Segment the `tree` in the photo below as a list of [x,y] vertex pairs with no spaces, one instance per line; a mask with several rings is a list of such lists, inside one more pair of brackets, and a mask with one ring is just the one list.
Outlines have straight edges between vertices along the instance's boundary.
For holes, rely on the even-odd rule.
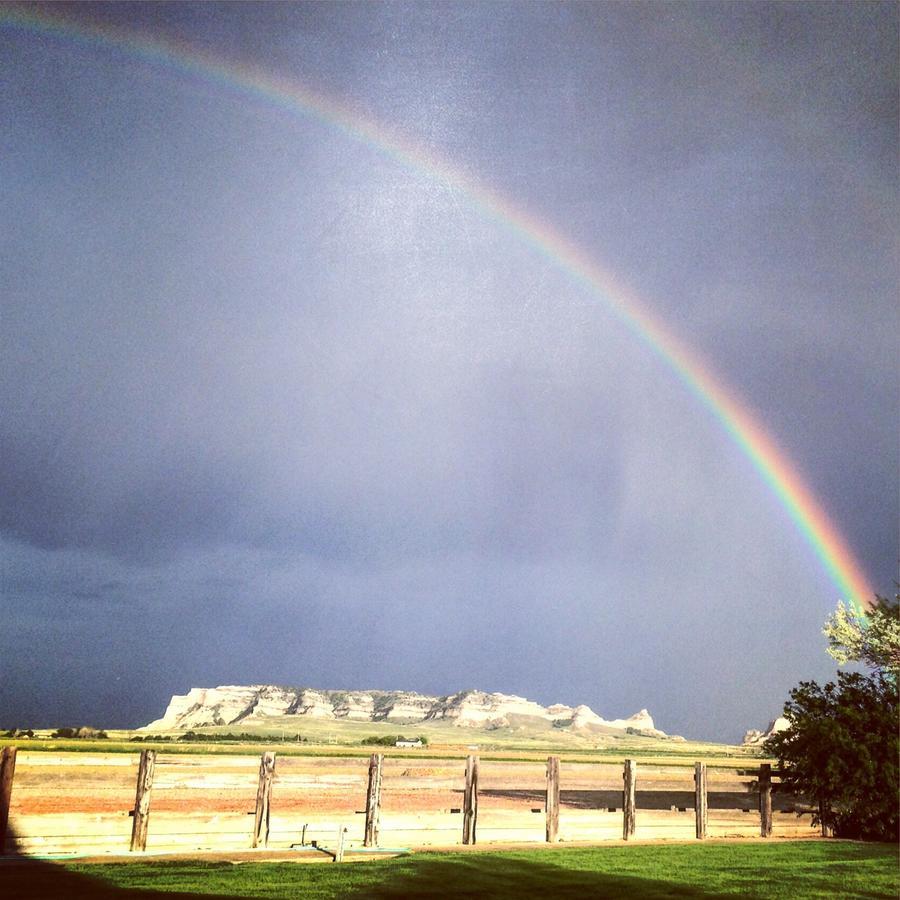
[[784,769],[783,782],[793,790],[819,804],[818,820],[833,829],[836,836],[878,840],[897,840],[900,835],[898,824],[898,755],[900,751],[898,736],[898,681],[879,672],[868,675],[838,672],[837,683],[827,683],[823,689],[815,682],[803,682],[791,692],[783,713],[790,723],[789,728],[772,736],[765,744],[765,750],[777,758]]
[[823,631],[828,640],[828,651],[839,663],[860,662],[875,670],[871,675],[838,672],[837,681],[821,687],[815,682],[803,682],[792,691],[783,711],[790,727],[772,736],[764,746],[765,751],[776,757],[785,771],[784,784],[819,804],[817,819],[839,836],[893,841],[900,838],[900,816],[898,812],[898,756],[900,752],[898,705],[898,685],[900,673],[900,593],[892,600],[878,596],[871,610],[864,615],[839,602],[835,612],[827,619]]
[[853,611],[841,601],[834,612],[826,621],[823,631],[828,640],[828,653],[842,664],[853,661],[858,661],[872,668],[883,670],[896,680],[900,669],[900,593],[892,600],[876,595],[876,602],[866,615]]

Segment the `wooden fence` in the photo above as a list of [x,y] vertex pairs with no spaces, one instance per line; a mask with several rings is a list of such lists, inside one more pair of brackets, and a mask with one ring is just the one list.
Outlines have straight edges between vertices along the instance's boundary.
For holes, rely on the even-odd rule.
[[779,773],[766,766],[738,770],[698,763],[693,766],[568,762],[553,755],[544,763],[467,759],[397,758],[374,754],[369,758],[279,757],[269,750],[260,757],[174,754],[145,750],[137,754],[19,752],[7,747],[0,758],[0,839],[7,854],[39,855],[210,850],[224,852],[258,848],[329,848],[333,857],[346,850],[505,842],[544,842],[814,835],[811,808],[781,788]]

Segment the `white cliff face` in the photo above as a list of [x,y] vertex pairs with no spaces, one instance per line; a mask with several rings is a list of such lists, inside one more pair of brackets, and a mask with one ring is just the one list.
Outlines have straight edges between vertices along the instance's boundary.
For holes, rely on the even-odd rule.
[[420,695],[408,692],[397,692],[385,695],[385,699],[380,705],[378,711],[379,718],[385,721],[405,722],[410,721],[424,721],[439,702],[439,698]]
[[759,745],[763,743],[770,737],[779,732],[786,730],[790,727],[790,723],[787,718],[780,716],[770,722],[767,728],[764,732],[754,729],[747,731],[743,740],[743,744],[748,746]]
[[641,733],[664,737],[664,733],[657,730],[648,712],[643,710],[626,719],[606,720],[584,705],[575,707],[558,704],[547,707],[517,696],[470,690],[442,697],[423,696],[412,692],[358,691],[328,691],[267,685],[192,688],[186,695],[174,695],[163,717],[144,727],[144,731],[180,731],[212,725],[230,725],[246,720],[272,719],[287,715],[360,721],[408,723],[430,721],[447,721],[459,727],[510,727],[520,716],[579,729],[589,729],[598,726],[604,730],[624,731],[631,728]]
[[371,693],[359,692],[349,692],[341,697],[335,697],[333,701],[333,713],[335,717],[358,721],[372,721],[375,713],[375,702]]
[[305,715],[317,718],[335,718],[333,706],[324,692],[309,690],[299,690],[297,702],[293,711],[297,715]]
[[573,710],[571,718],[572,727],[580,729],[593,725],[601,725],[605,724],[605,720],[594,712],[587,705],[580,705]]
[[648,711],[644,709],[628,718],[608,720],[598,715],[586,705],[580,705],[573,712],[571,726],[576,729],[589,729],[593,727],[598,729],[629,730],[645,735],[656,736],[666,736],[664,732],[657,729]]
[[434,719],[448,719],[460,726],[485,726],[502,727],[510,724],[509,716],[534,716],[546,719],[550,718],[546,709],[538,704],[516,696],[497,694],[489,694],[478,691],[464,691],[440,700],[438,706],[427,718]]
[[288,714],[297,700],[296,692],[270,686],[264,686],[258,693],[255,705],[248,715],[254,718],[263,718]]
[[234,721],[255,704],[260,687],[221,686],[217,688],[192,688],[187,695],[173,697],[163,717],[147,726],[162,730],[183,729],[205,725],[226,724]]

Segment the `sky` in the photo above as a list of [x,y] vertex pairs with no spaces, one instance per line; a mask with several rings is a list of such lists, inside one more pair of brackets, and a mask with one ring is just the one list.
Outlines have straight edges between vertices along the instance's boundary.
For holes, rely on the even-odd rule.
[[[664,330],[696,355],[783,450],[854,556],[874,592],[893,594],[898,562],[897,186],[898,5],[889,3],[327,3],[33,4],[15,23],[0,10],[0,588],[0,725],[137,727],[161,715],[170,696],[196,686],[267,683],[337,689],[402,689],[442,696],[468,687],[591,708],[610,719],[648,707],[660,729],[694,738],[734,741],[775,717],[797,682],[834,676],[820,628],[842,594],[808,539],[733,437],[650,344],[612,312],[610,297],[580,280],[466,187],[476,182],[616,278]],[[210,61],[230,72],[255,70],[292,91],[312,91],[353,122],[370,122],[368,137],[308,105],[280,103],[209,70]],[[178,46],[181,63],[135,49],[156,38]],[[415,151],[407,158],[388,151],[386,135]]]

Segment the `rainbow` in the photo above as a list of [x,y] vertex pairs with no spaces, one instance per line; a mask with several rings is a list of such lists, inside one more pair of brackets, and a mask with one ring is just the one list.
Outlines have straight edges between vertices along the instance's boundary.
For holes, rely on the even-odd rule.
[[739,400],[683,342],[665,328],[630,290],[561,234],[459,168],[359,112],[311,88],[247,64],[228,61],[179,40],[149,36],[116,26],[87,24],[32,8],[0,7],[0,26],[125,52],[136,57],[227,88],[245,98],[320,121],[369,146],[406,167],[423,172],[463,193],[480,213],[506,228],[594,295],[614,315],[669,368],[728,433],[778,499],[847,602],[861,616],[875,597],[851,550],[787,456]]

